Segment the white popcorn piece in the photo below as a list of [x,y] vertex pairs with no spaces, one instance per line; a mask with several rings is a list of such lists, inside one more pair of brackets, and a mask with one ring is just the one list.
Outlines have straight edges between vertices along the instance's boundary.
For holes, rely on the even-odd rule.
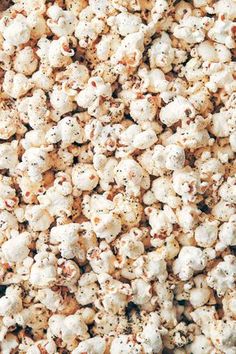
[[89,164],[79,163],[73,167],[72,174],[72,181],[76,188],[83,191],[90,191],[94,189],[97,185],[99,183],[99,179],[96,171],[93,166],[94,165]]
[[160,283],[161,282],[165,282],[166,278],[167,278],[166,263],[164,259],[163,259],[161,255],[154,251],[153,251],[144,256],[139,257],[134,263],[134,267],[135,267],[134,271],[137,277],[140,277],[147,281],[158,279]]
[[152,69],[157,67],[162,69],[164,73],[165,73],[171,70],[174,59],[175,54],[172,45],[171,40],[169,36],[166,32],[162,32],[162,33],[161,37],[154,40],[151,47],[148,52],[150,61],[150,65]]
[[183,19],[181,19],[179,24],[174,27],[174,31],[173,32],[176,38],[182,39],[188,43],[192,44],[202,42],[204,39],[206,34],[206,30],[212,25],[213,21],[213,20],[208,17],[185,16],[184,16]]
[[90,248],[87,253],[87,258],[90,262],[91,267],[93,271],[97,274],[104,273],[112,274],[113,273],[115,268],[114,264],[116,261],[116,259],[113,253],[110,248],[106,243],[107,242],[100,242],[100,247]]
[[140,31],[141,32],[137,32],[129,34],[124,38],[116,51],[113,55],[111,59],[112,64],[116,65],[116,64],[120,63],[131,67],[137,67],[141,61],[142,55],[144,48],[144,34]]
[[165,92],[168,88],[169,84],[165,77],[164,73],[159,69],[156,69],[148,70],[144,67],[139,69],[138,73],[143,82],[142,83],[143,88],[149,92],[154,93]]
[[77,117],[69,117],[69,116],[60,120],[57,125],[51,128],[46,134],[46,140],[47,140],[49,144],[54,144],[60,141],[61,139],[62,143],[62,148],[65,148],[71,144],[75,142],[79,144],[83,143],[84,141],[83,134],[84,136],[83,131],[76,118]]
[[51,229],[50,236],[50,243],[53,244],[59,244],[59,249],[61,254],[63,258],[67,259],[71,259],[75,257],[79,253],[78,234],[80,228],[79,224],[71,223],[69,224],[56,226]]
[[132,335],[119,335],[118,337],[113,340],[111,345],[110,352],[112,354],[118,354],[124,352],[128,354],[137,353],[137,354],[141,354],[142,352],[142,346],[138,343],[134,339]]
[[[22,120],[27,121],[32,128],[35,129],[45,129],[48,123],[49,116],[50,114],[48,108],[47,110],[46,101],[47,99],[45,93],[42,89],[37,89],[33,91],[33,95],[30,97],[23,98],[20,102],[18,106],[18,109],[20,113],[20,118],[22,115]],[[30,132],[26,133],[29,134]]]
[[17,14],[17,16],[13,19],[12,20],[9,25],[5,25],[4,22],[4,17],[2,20],[0,26],[3,27],[3,36],[4,38],[9,44],[14,46],[18,46],[25,43],[29,41],[30,37],[30,29],[27,23],[27,18],[21,14]]
[[126,188],[127,193],[136,196],[140,193],[140,189],[142,185],[142,182],[144,178],[144,172],[141,166],[133,159],[124,159],[120,161],[116,167],[115,180],[118,186],[125,186]]
[[105,339],[98,336],[95,336],[95,337],[87,339],[88,340],[81,341],[77,348],[75,348],[72,352],[72,354],[81,354],[85,352],[92,352],[95,354],[102,354],[105,352],[106,348],[106,343]]
[[207,282],[209,286],[215,289],[218,295],[219,296],[223,296],[228,289],[233,289],[234,287],[235,280],[236,274],[236,260],[234,256],[232,255],[228,255],[224,257],[224,261],[220,262],[216,267],[211,270],[208,274]]
[[53,221],[53,218],[43,206],[37,205],[32,205],[34,206],[27,205],[25,211],[25,217],[28,222],[29,222],[30,228],[34,231],[46,231],[49,227]]
[[192,119],[194,118],[196,113],[194,108],[190,102],[185,98],[180,96],[178,96],[170,103],[161,109],[160,114],[160,118],[161,122],[169,127],[170,126],[171,126],[177,122],[181,119],[182,120]]
[[1,245],[2,249],[2,252],[7,262],[13,263],[22,262],[28,255],[30,251],[28,246],[29,246],[31,239],[30,240],[30,235],[28,232],[24,232],[20,234],[17,232],[12,233],[12,237]]
[[62,340],[66,342],[67,341],[73,340],[78,337],[82,340],[88,339],[89,335],[87,331],[87,327],[83,320],[81,316],[76,314],[68,316],[66,316],[55,314],[50,317],[49,322],[49,327],[52,334],[52,335],[62,339]]
[[169,177],[165,176],[166,177],[160,177],[154,180],[152,186],[152,190],[154,194],[156,199],[161,202],[167,204],[172,208],[176,208],[180,203],[180,199],[176,195],[172,185],[171,180]]
[[152,312],[149,317],[148,321],[139,337],[139,341],[140,341],[143,347],[143,350],[148,353],[151,352],[159,352],[162,350],[163,344],[162,346],[162,341],[161,334],[168,332],[160,328],[161,326],[160,318],[157,312]]
[[29,76],[33,74],[36,70],[38,65],[38,61],[37,58],[34,53],[33,49],[29,46],[28,46],[16,53],[16,56],[13,64],[15,72],[16,72]]
[[122,36],[126,36],[132,33],[138,32],[140,28],[141,22],[142,24],[141,18],[136,15],[126,12],[122,12],[117,15],[118,16],[112,17],[110,17],[108,23],[112,28],[116,27],[117,32]]
[[42,288],[50,286],[54,284],[57,278],[57,268],[56,270],[57,258],[51,253],[50,253],[42,251],[43,252],[36,253],[38,254],[34,257],[35,263],[32,265],[30,273],[29,281],[34,287],[38,288]]
[[217,239],[218,229],[218,222],[216,221],[211,221],[213,222],[206,220],[208,221],[206,221],[198,226],[195,230],[195,239],[196,241],[198,246],[203,247],[210,247],[215,243]]
[[175,260],[173,264],[173,268],[174,274],[178,274],[181,280],[186,280],[190,279],[193,275],[195,271],[200,271],[204,269],[207,263],[207,257],[200,248],[192,246],[184,246],[180,251],[180,252],[177,259]]
[[21,311],[22,309],[21,291],[20,288],[12,286],[8,286],[10,287],[7,287],[6,292],[4,296],[0,298],[0,316],[10,316]]
[[146,95],[142,98],[131,101],[130,108],[130,114],[131,116],[136,122],[141,123],[147,121],[153,121],[155,118],[157,111],[157,104],[155,99],[152,95],[148,94],[150,95]]
[[14,171],[18,162],[18,157],[17,150],[18,144],[16,140],[14,140],[10,143],[4,143],[0,144],[0,169],[9,169],[10,171]]
[[47,12],[49,19],[47,20],[47,24],[53,33],[59,37],[62,36],[72,35],[77,24],[77,20],[75,15],[74,15],[72,11],[63,11],[62,8],[57,5],[54,5],[50,6]]
[[228,222],[225,222],[220,226],[219,237],[220,242],[216,245],[220,248],[224,248],[228,246],[235,246],[236,244],[236,220],[235,215],[232,215],[229,220]]
[[23,171],[27,171],[28,174],[30,178],[33,182],[37,182],[42,180],[42,174],[46,171],[51,167],[51,164],[49,152],[52,150],[51,147],[30,147],[30,148],[26,150],[22,157],[22,161],[23,162],[19,163],[18,168]]
[[14,71],[10,70],[5,73],[5,75],[3,84],[3,88],[6,93],[10,96],[15,99],[19,98],[25,95],[33,86],[32,82],[23,74],[21,73],[15,73]]

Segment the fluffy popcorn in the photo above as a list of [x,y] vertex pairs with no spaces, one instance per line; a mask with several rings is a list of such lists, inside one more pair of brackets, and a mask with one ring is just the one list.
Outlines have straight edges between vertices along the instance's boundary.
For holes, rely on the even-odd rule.
[[155,39],[153,42],[151,47],[148,52],[150,61],[150,65],[152,69],[156,68],[157,67],[162,69],[164,73],[165,73],[171,70],[174,59],[175,53],[173,48],[171,44],[171,41],[169,35],[165,32],[163,32],[160,38]]
[[83,131],[78,123],[76,117],[69,117],[69,116],[60,120],[57,125],[53,127],[47,132],[46,136],[46,140],[47,140],[49,144],[54,144],[60,141],[61,140],[62,141],[62,145],[60,145],[64,148],[75,142],[79,144],[83,142],[84,141],[83,136]]
[[63,11],[58,5],[54,5],[48,8],[47,14],[49,18],[46,23],[53,33],[59,37],[63,36],[70,35],[74,32],[74,29],[77,23],[77,21],[76,17],[73,13],[72,11]]
[[167,204],[171,207],[175,208],[179,205],[180,201],[180,200],[176,195],[172,185],[171,180],[169,177],[165,176],[166,177],[160,177],[154,180],[152,186],[152,190],[156,199],[161,202]]
[[[47,123],[48,123],[49,115],[49,110],[47,109],[46,102],[46,97],[45,92],[41,89],[37,89],[35,90],[34,90],[32,95],[33,96],[24,98],[18,105],[18,109],[20,113],[20,117],[25,121],[34,129],[44,129]],[[29,134],[30,132],[26,133]]]
[[159,69],[153,69],[149,71],[146,67],[139,69],[138,73],[140,77],[142,80],[142,84],[143,88],[149,92],[153,93],[164,92],[168,89],[169,84],[165,77],[164,73]]
[[203,247],[210,247],[215,243],[217,239],[218,229],[218,223],[217,221],[213,221],[213,222],[207,220],[207,221],[199,225],[195,230],[195,239],[198,246]]
[[197,173],[189,168],[189,166],[179,170],[175,171],[173,175],[173,188],[176,193],[182,197],[184,201],[189,201],[194,200],[196,194],[200,192],[200,179]]
[[142,346],[138,343],[134,339],[132,335],[120,335],[112,341],[112,344],[110,349],[110,353],[113,354],[118,354],[124,352],[131,354],[134,353],[141,354],[142,352]]
[[221,247],[224,248],[228,246],[235,246],[236,242],[236,222],[235,215],[233,215],[230,218],[228,222],[224,222],[220,227],[219,236],[220,243],[219,241],[218,246],[220,249]]
[[165,282],[165,281],[167,277],[166,264],[165,260],[161,257],[161,255],[156,252],[153,251],[148,254],[148,256],[142,256],[137,259],[134,263],[136,276],[140,277],[147,280],[153,280],[157,279],[161,282]]
[[9,286],[6,290],[6,292],[4,296],[0,298],[0,316],[5,316],[12,315],[21,311],[22,309],[21,291],[20,288],[12,286]]
[[31,240],[30,238],[30,234],[26,232],[20,234],[17,232],[12,233],[12,237],[1,245],[3,255],[7,262],[11,262],[15,263],[18,262],[22,262],[28,255],[30,251],[28,246],[29,246]]
[[97,274],[104,273],[112,274],[114,271],[115,267],[114,266],[115,261],[116,263],[116,259],[113,253],[109,247],[105,242],[101,242],[100,247],[92,248],[89,249],[87,254],[87,258],[89,259],[91,266],[92,270]]
[[132,159],[122,159],[116,167],[116,171],[115,178],[117,185],[120,186],[125,185],[127,193],[131,194],[132,195],[138,195],[141,187],[144,176],[144,172],[140,165],[134,160]]
[[30,148],[26,150],[22,157],[22,161],[23,162],[19,163],[18,168],[23,171],[27,171],[28,174],[30,178],[33,182],[41,181],[42,179],[42,174],[50,168],[50,158],[49,153],[52,149],[49,147],[30,147]]
[[2,0],[0,6],[0,69],[1,73],[0,106],[0,347],[0,353],[52,354],[61,353],[83,354],[160,353],[188,354],[235,353],[236,343],[234,339],[236,312],[235,287],[236,273],[234,249],[236,245],[236,200],[234,155],[236,151],[235,26],[236,5],[234,0],[153,1],[143,0]]
[[14,71],[10,70],[8,71],[7,71],[5,75],[3,84],[3,88],[8,95],[15,99],[19,98],[25,95],[33,86],[32,82],[23,74],[21,73],[15,73]]
[[74,258],[79,251],[78,238],[79,226],[78,224],[70,223],[72,224],[61,225],[54,227],[51,229],[50,238],[50,242],[53,244],[59,244],[59,249],[62,256],[62,257],[67,259]]
[[157,107],[155,98],[151,95],[147,95],[142,98],[135,100],[131,101],[130,108],[130,114],[133,119],[139,123],[141,123],[144,121],[153,121],[156,115],[157,111]]
[[30,37],[30,28],[27,23],[27,18],[21,14],[17,14],[17,16],[7,25],[4,21],[4,17],[1,21],[0,27],[1,26],[2,27],[3,35],[4,39],[11,45],[16,46],[18,46],[25,43],[29,41]]
[[[185,16],[181,19],[179,24],[175,26],[174,30],[174,34],[176,38],[182,39],[188,43],[192,44],[193,43],[198,43],[203,41],[205,37],[206,31],[210,26],[213,22],[212,20],[207,17]],[[194,27],[194,32],[193,30]]]
[[180,96],[175,98],[172,102],[163,107],[160,112],[160,118],[161,122],[169,127],[170,126],[171,126],[180,120],[193,119],[195,116],[195,110],[191,103],[185,98]]
[[82,354],[82,353],[91,351],[95,354],[102,354],[105,352],[106,346],[105,339],[98,336],[93,337],[95,338],[91,338],[81,342],[80,343],[77,348],[74,349],[72,353],[73,354]]
[[72,172],[72,181],[76,188],[83,191],[90,191],[94,189],[97,185],[99,181],[99,179],[96,171],[93,166],[94,165],[81,163],[74,166]]
[[143,51],[144,49],[144,36],[142,32],[136,32],[134,33],[128,34],[122,41],[121,43],[114,54],[111,58],[111,62],[115,65],[119,63],[132,67],[134,67],[138,66],[141,60]]
[[14,62],[14,68],[15,72],[16,72],[29,76],[33,74],[36,70],[38,65],[38,61],[36,56],[35,56],[34,52],[30,46],[26,47],[17,53]]
[[62,339],[64,342],[69,341],[74,339],[77,337],[83,340],[88,338],[87,327],[80,315],[76,315],[76,314],[68,316],[59,315],[55,314],[50,317],[49,322],[49,327],[52,334],[52,335]]
[[140,17],[137,16],[133,14],[122,12],[113,18],[111,16],[109,19],[109,23],[107,23],[111,26],[115,26],[117,28],[117,32],[122,36],[126,36],[132,33],[138,32],[139,29],[142,22]]
[[214,268],[209,273],[207,281],[209,286],[215,289],[218,295],[219,296],[223,296],[227,290],[228,289],[233,289],[234,287],[235,280],[236,274],[236,261],[234,256],[232,255],[228,255],[224,257],[224,261],[221,262]]
[[14,109],[9,109],[4,107],[4,104],[1,105],[0,120],[0,139],[5,140],[7,140],[16,133],[17,129],[17,123],[18,118],[13,110]]
[[12,140],[11,143],[2,143],[0,146],[0,169],[8,169],[12,171],[14,170],[18,162],[17,145],[18,145],[16,140]]
[[54,255],[47,252],[42,251],[37,254],[34,259],[35,261],[31,268],[30,274],[29,281],[33,286],[41,288],[47,287],[51,285],[56,281],[57,277],[56,265],[57,261],[56,257]]
[[174,274],[178,274],[181,280],[186,280],[190,279],[193,275],[195,271],[200,271],[204,269],[207,263],[207,257],[200,248],[192,246],[184,246],[180,251],[178,257],[174,262],[173,266]]
[[48,213],[47,209],[42,206],[38,205],[32,205],[34,206],[27,205],[25,212],[25,217],[27,221],[28,221],[30,226],[33,231],[43,231],[47,230],[53,221],[53,217]]

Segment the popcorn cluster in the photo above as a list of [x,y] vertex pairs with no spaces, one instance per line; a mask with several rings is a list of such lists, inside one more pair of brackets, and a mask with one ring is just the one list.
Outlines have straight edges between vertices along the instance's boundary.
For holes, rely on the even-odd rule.
[[5,0],[0,3],[0,348],[1,354],[157,354],[162,353],[185,354],[236,354],[236,349],[236,163],[236,99],[235,62],[236,0],[191,0],[12,0],[9,5]]

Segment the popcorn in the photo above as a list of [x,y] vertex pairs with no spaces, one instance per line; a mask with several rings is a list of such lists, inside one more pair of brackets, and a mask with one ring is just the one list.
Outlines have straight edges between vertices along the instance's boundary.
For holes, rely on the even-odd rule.
[[224,261],[221,262],[214,268],[209,273],[207,280],[208,285],[213,288],[217,291],[218,296],[223,296],[228,289],[233,289],[234,287],[235,280],[236,274],[236,261],[234,256],[232,255],[228,255],[224,257]]
[[0,108],[0,353],[52,354],[61,353],[84,354],[158,353],[193,354],[236,353],[236,343],[234,339],[236,312],[235,288],[236,272],[234,249],[236,245],[236,187],[234,155],[236,151],[236,94],[234,53],[236,8],[234,0],[153,1],[143,0],[16,0],[12,1],[2,0],[0,7],[0,69],[1,73]]
[[134,271],[136,276],[139,277],[143,278],[145,280],[149,280],[147,281],[158,279],[160,283],[161,282],[165,282],[166,278],[167,278],[166,263],[162,257],[156,252],[154,251],[147,254],[149,255],[146,256],[140,256],[134,263]]
[[141,167],[135,160],[131,159],[122,159],[116,167],[115,180],[118,186],[120,186],[125,185],[127,193],[136,196],[139,194],[142,183],[144,177],[144,173]]
[[27,221],[28,221],[30,226],[33,231],[43,231],[47,230],[53,221],[53,218],[44,207],[39,205],[35,205],[31,206],[32,205],[27,205],[25,211],[25,217]]
[[31,47],[29,46],[26,47],[18,52],[17,53],[14,62],[14,68],[15,72],[16,72],[29,76],[33,74],[36,70],[38,65],[38,61]]
[[[213,21],[207,17],[185,16],[180,20],[180,24],[176,25],[173,32],[176,38],[182,39],[188,43],[192,44],[201,42],[203,41],[205,37],[206,31],[213,23]],[[194,27],[194,32],[193,30]]]
[[75,315],[66,316],[55,314],[50,317],[49,322],[48,324],[52,335],[53,336],[60,338],[65,342],[73,340],[78,337],[82,340],[88,339],[89,335],[87,331],[87,327],[80,315],[74,314]]
[[131,33],[126,36],[121,42],[121,43],[114,54],[112,55],[111,59],[111,63],[115,65],[119,63],[132,67],[137,67],[139,64],[141,60],[143,51],[144,51],[144,35],[141,31],[139,32]]
[[181,119],[185,120],[188,119],[192,119],[194,118],[196,113],[194,108],[188,100],[183,97],[179,96],[172,101],[172,102],[168,104],[160,110],[160,118],[161,122],[169,127],[170,126],[171,126],[177,122]]
[[152,45],[148,52],[150,63],[151,69],[153,69],[156,67],[161,68],[165,74],[171,70],[174,59],[175,54],[174,49],[172,46],[171,41],[169,35],[165,32],[163,32],[160,38],[155,39],[152,44]]
[[28,245],[29,247],[30,241],[30,235],[28,232],[24,232],[20,234],[17,232],[12,233],[12,237],[1,245],[3,255],[7,262],[14,263],[18,262],[22,262],[28,255],[30,251]]
[[217,239],[218,227],[218,222],[216,221],[212,221],[212,222],[207,220],[207,221],[199,225],[195,230],[195,239],[197,243],[198,246],[203,247],[210,247],[214,244]]
[[181,280],[186,280],[190,279],[193,275],[195,271],[200,271],[204,269],[207,263],[207,256],[200,248],[192,246],[184,246],[180,251],[178,258],[174,261],[173,268],[174,274],[178,274]]
[[0,146],[0,169],[8,169],[12,172],[15,168],[18,162],[17,146],[18,144],[16,140],[12,140],[11,143],[2,143]]
[[27,171],[28,174],[30,178],[33,182],[37,182],[42,180],[42,174],[50,168],[50,162],[51,164],[49,153],[52,150],[51,147],[30,147],[30,148],[26,150],[22,157],[22,161],[23,162],[19,163],[18,168],[23,171]]
[[54,5],[48,8],[47,14],[49,18],[46,23],[53,33],[59,37],[63,36],[72,35],[72,34],[77,23],[77,21],[76,17],[73,13],[72,11],[63,11],[58,5]]
[[31,268],[30,274],[29,281],[34,287],[38,288],[42,288],[50,286],[54,284],[57,278],[57,273],[56,269],[57,259],[52,253],[49,253],[45,251],[44,251],[37,253],[37,254],[34,258],[35,261]]
[[132,335],[121,335],[119,336],[113,340],[111,345],[110,352],[112,354],[118,354],[124,352],[125,352],[128,354],[134,353],[141,354],[142,352],[142,346],[138,343],[136,341],[133,337]]
[[88,164],[81,163],[74,166],[72,172],[72,181],[76,188],[83,191],[90,191],[94,189],[97,185],[99,181],[99,179],[96,171],[92,165]]
[[14,71],[10,70],[8,71],[7,71],[4,78],[3,87],[4,91],[11,97],[15,99],[19,98],[25,95],[33,86],[32,82],[23,74],[21,73],[15,73]]
[[4,18],[1,20],[0,27],[2,27],[2,31],[3,36],[7,43],[16,47],[29,41],[30,37],[30,28],[27,23],[27,18],[21,14],[17,14],[15,18],[11,20],[10,24],[8,25],[4,22]]
[[51,229],[50,238],[50,243],[53,244],[59,244],[59,249],[62,257],[66,259],[71,259],[75,257],[76,257],[77,253],[81,252],[79,249],[78,239],[79,225],[80,224],[71,223],[69,224],[56,226]]
[[113,27],[115,26],[118,33],[122,36],[126,36],[132,33],[138,32],[141,24],[142,23],[141,18],[136,15],[126,12],[122,12],[117,15],[118,16],[112,17],[110,17],[109,20],[108,24]]
[[64,148],[75,142],[79,144],[83,143],[84,139],[83,138],[83,131],[77,121],[76,117],[69,117],[69,116],[60,120],[58,124],[50,129],[47,133],[46,136],[46,140],[47,140],[49,144],[54,144],[60,141],[61,140],[62,141],[62,145],[60,145]]
[[141,124],[142,122],[149,121],[153,121],[155,118],[157,111],[157,106],[155,98],[151,95],[147,95],[142,98],[135,100],[131,101],[130,108],[130,114],[132,118],[136,121]]
[[98,336],[93,337],[95,338],[91,338],[81,342],[80,343],[77,348],[75,348],[72,353],[73,354],[82,354],[82,353],[91,351],[95,354],[102,354],[105,352],[106,348],[106,344],[105,339]]
[[8,286],[10,287],[7,287],[6,292],[4,296],[0,298],[0,316],[10,316],[21,311],[22,309],[22,301],[20,296],[21,292],[20,288],[12,286]]

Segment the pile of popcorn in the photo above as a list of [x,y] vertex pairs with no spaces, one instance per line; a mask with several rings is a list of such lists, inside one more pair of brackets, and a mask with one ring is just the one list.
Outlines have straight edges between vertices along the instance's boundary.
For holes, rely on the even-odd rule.
[[159,354],[236,354],[236,159],[236,63],[235,58],[236,0],[19,0],[3,1],[0,7],[0,353],[5,354]]

